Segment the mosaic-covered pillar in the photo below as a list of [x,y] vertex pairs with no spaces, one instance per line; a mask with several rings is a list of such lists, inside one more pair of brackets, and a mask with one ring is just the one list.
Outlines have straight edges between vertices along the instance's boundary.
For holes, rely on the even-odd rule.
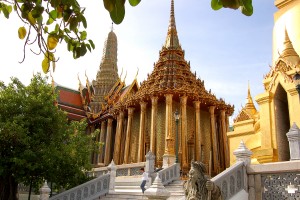
[[126,136],[125,147],[124,158],[124,162],[125,164],[129,163],[129,150],[130,146],[131,132],[133,116],[134,109],[133,107],[129,107],[128,110],[128,118],[127,125]]
[[156,134],[156,127],[157,123],[156,125],[157,113],[157,107],[158,97],[155,96],[151,98],[152,107],[151,108],[151,125],[150,142],[150,151],[152,152],[156,152],[155,147],[156,149],[156,142],[155,144]]
[[218,155],[217,142],[216,130],[215,123],[215,116],[214,114],[215,106],[210,106],[209,109],[210,116],[211,128],[212,148],[213,146],[212,150],[213,164],[213,168],[216,173],[218,173],[219,167]]
[[147,102],[141,101],[143,102],[140,102],[141,109],[140,116],[140,122],[139,137],[139,141],[138,158],[138,162],[143,162],[144,158],[144,153],[145,133],[145,124],[146,108]]
[[116,165],[121,164],[120,162],[120,158],[121,142],[121,137],[123,126],[124,116],[124,112],[122,111],[120,111],[117,119],[117,129],[115,138],[114,153],[114,154],[113,158]]
[[195,113],[196,114],[195,117],[196,117],[195,122],[195,160],[197,161],[201,161],[201,140],[202,140],[201,136],[200,113],[200,101],[194,101]]
[[227,137],[227,133],[226,118],[226,112],[225,110],[221,110],[221,122],[222,128],[223,142],[225,157],[225,164],[226,168],[230,166],[229,150]]
[[112,142],[112,125],[113,119],[111,118],[109,118],[107,124],[107,133],[106,138],[105,149],[104,164],[107,165],[110,163],[111,159],[111,151],[110,153]]
[[183,96],[180,98],[181,106],[181,144],[180,149],[182,153],[182,159],[181,157],[182,163],[182,168],[184,172],[187,172],[188,170],[188,163],[187,146],[187,96]]
[[166,110],[165,129],[165,152],[163,156],[163,168],[165,168],[175,163],[175,158],[174,137],[172,131],[172,118],[173,120],[172,111],[172,99],[173,95],[171,94],[167,94],[165,95],[166,99]]
[[[102,144],[106,143],[105,142],[104,140],[105,140],[106,127],[106,121],[102,121],[101,124],[100,139],[99,143],[100,142]],[[99,151],[99,156],[98,163],[103,163],[104,161],[104,146],[101,145]]]

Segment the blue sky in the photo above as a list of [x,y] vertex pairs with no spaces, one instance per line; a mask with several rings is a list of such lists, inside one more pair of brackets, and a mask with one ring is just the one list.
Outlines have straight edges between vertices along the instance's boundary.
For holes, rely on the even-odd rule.
[[[273,15],[276,10],[273,0],[253,0],[254,14],[250,17],[243,16],[239,10],[223,9],[214,12],[210,7],[210,0],[175,0],[175,15],[178,34],[181,45],[185,52],[185,59],[191,62],[191,70],[196,72],[198,77],[204,80],[206,89],[211,89],[218,98],[223,97],[227,103],[235,105],[234,118],[245,103],[249,81],[253,98],[264,91],[262,82],[263,75],[267,73],[272,62],[272,41]],[[138,7],[132,7],[126,1],[126,16],[121,25],[114,25],[114,30],[118,38],[118,61],[119,73],[127,71],[126,83],[131,83],[139,67],[138,81],[142,82],[153,69],[153,63],[157,61],[159,56],[159,51],[164,43],[166,37],[170,12],[170,0],[142,0]],[[86,7],[86,15],[88,22],[88,37],[92,39],[96,45],[96,49],[82,58],[73,61],[71,53],[67,52],[65,43],[59,44],[56,55],[60,58],[57,64],[57,69],[53,75],[55,81],[59,84],[74,89],[78,88],[77,73],[83,82],[85,82],[85,70],[90,80],[95,78],[101,60],[104,42],[111,27],[111,21],[108,13],[103,7],[102,1],[86,1],[80,0],[81,4]],[[17,77],[26,84],[30,81],[32,74],[41,71],[42,56],[33,55],[28,47],[26,51],[26,61],[20,65],[18,61],[22,60],[23,42],[17,38],[17,28],[24,25],[17,19],[16,15],[12,15],[10,20],[6,20],[1,14],[0,19],[0,35],[3,41],[0,49],[1,61],[1,67],[0,80],[8,83],[11,76]]]

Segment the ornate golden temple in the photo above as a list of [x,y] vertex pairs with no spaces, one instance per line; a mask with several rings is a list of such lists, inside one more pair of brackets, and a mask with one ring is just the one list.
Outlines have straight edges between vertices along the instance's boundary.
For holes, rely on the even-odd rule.
[[[136,77],[129,86],[118,76],[117,59],[117,38],[113,30],[109,33],[104,48],[101,64],[95,81],[90,82],[87,77],[85,86],[80,83],[79,91],[76,98],[80,97],[82,108],[77,104],[79,112],[75,113],[69,112],[69,117],[80,119],[86,116],[89,122],[89,130],[100,129],[100,134],[96,139],[105,144],[98,153],[93,156],[93,163],[100,166],[107,165],[113,160],[117,164],[144,162],[146,153],[151,150],[156,156],[156,167],[165,167],[174,163],[176,153],[181,164],[181,169],[186,172],[192,160],[202,161],[209,164],[210,152],[212,152],[213,173],[218,173],[229,166],[229,148],[226,134],[229,126],[228,117],[232,115],[234,109],[232,105],[226,104],[222,98],[217,99],[215,95],[205,89],[203,80],[196,77],[196,73],[191,72],[190,63],[184,59],[185,54],[179,42],[174,15],[174,1],[172,0],[171,5],[170,17],[166,40],[162,48],[159,52],[159,59],[155,64],[152,72],[139,86]],[[180,119],[177,127],[174,118],[174,111],[178,111]],[[178,152],[174,152],[178,144]],[[67,104],[62,101],[61,105]]]
[[299,56],[300,48],[300,28],[299,24],[300,14],[300,1],[296,0],[275,0],[275,6],[279,9],[274,15],[273,42],[273,63],[268,73],[264,77],[263,81],[264,89],[264,93],[257,95],[255,99],[259,107],[259,111],[256,109],[250,93],[250,86],[248,89],[247,103],[235,118],[233,126],[235,131],[227,133],[229,139],[230,149],[230,162],[234,164],[234,157],[232,153],[238,146],[242,139],[248,148],[253,152],[252,163],[261,163],[281,161],[286,161],[290,159],[290,155],[288,141],[286,134],[289,130],[294,122],[300,127],[300,110],[299,95],[292,77],[300,70],[300,60]]

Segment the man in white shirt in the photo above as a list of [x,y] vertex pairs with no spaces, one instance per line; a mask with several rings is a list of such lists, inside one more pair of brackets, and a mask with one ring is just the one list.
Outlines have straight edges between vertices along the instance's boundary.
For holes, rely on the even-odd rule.
[[142,168],[139,170],[143,173],[142,176],[142,182],[140,186],[140,189],[141,187],[143,194],[146,189],[145,188],[146,183],[148,180],[148,174],[149,173],[145,172],[144,168]]

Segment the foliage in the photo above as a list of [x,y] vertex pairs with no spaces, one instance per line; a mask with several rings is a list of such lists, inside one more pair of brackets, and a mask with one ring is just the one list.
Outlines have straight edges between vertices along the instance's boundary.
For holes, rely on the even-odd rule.
[[84,15],[85,9],[80,7],[79,3],[75,0],[4,0],[0,0],[0,14],[2,12],[6,18],[8,18],[13,9],[25,25],[19,28],[18,33],[20,39],[25,39],[24,46],[24,56],[22,62],[24,61],[25,57],[26,46],[36,44],[39,48],[39,52],[33,52],[36,54],[44,53],[44,59],[42,63],[42,68],[45,73],[49,71],[51,62],[52,63],[53,71],[55,70],[55,63],[57,60],[54,55],[57,44],[63,41],[67,44],[68,51],[72,52],[74,59],[76,59],[86,54],[87,50],[91,51],[95,46],[92,40],[87,39],[87,33],[85,29],[87,28],[87,22]]
[[[92,51],[95,47],[95,46],[92,40],[88,39],[86,30],[87,26],[87,22],[84,15],[85,9],[81,7],[77,0],[0,0],[0,13],[3,13],[6,18],[9,18],[10,13],[14,10],[22,21],[25,23],[25,26],[19,28],[18,33],[20,39],[25,39],[24,46],[24,56],[22,62],[23,62],[25,58],[26,46],[29,45],[37,44],[39,48],[39,52],[33,52],[36,54],[44,53],[44,59],[42,62],[42,68],[44,73],[46,73],[50,70],[50,66],[52,63],[52,70],[55,71],[55,63],[57,60],[54,55],[57,44],[63,41],[67,44],[67,48],[69,52],[72,52],[74,60],[87,54],[87,50]],[[211,7],[215,10],[219,10],[221,7],[234,9],[241,8],[242,13],[248,16],[253,14],[252,0],[211,0]],[[120,24],[123,20],[125,16],[125,6],[126,0],[103,0],[104,7],[109,13],[112,20],[115,24]],[[128,0],[131,6],[137,6],[142,0]],[[33,29],[34,39],[30,39]]]
[[[84,171],[90,170],[90,153],[98,147],[93,141],[94,134],[89,135],[85,134],[86,122],[68,122],[66,114],[55,105],[56,96],[53,89],[39,73],[32,78],[30,85],[24,86],[18,79],[13,78],[11,83],[6,87],[2,82],[0,85],[0,195],[0,199],[15,199],[7,196],[11,190],[8,180],[12,180],[17,183],[21,182],[27,185],[31,184],[36,187],[45,179],[65,188],[71,187],[78,184],[86,179]],[[9,195],[14,197],[14,194]]]
[[240,8],[241,12],[245,15],[247,16],[251,16],[253,13],[253,11],[252,0],[211,0],[211,5],[212,9],[217,10],[221,9],[222,7],[227,8],[236,9]]

